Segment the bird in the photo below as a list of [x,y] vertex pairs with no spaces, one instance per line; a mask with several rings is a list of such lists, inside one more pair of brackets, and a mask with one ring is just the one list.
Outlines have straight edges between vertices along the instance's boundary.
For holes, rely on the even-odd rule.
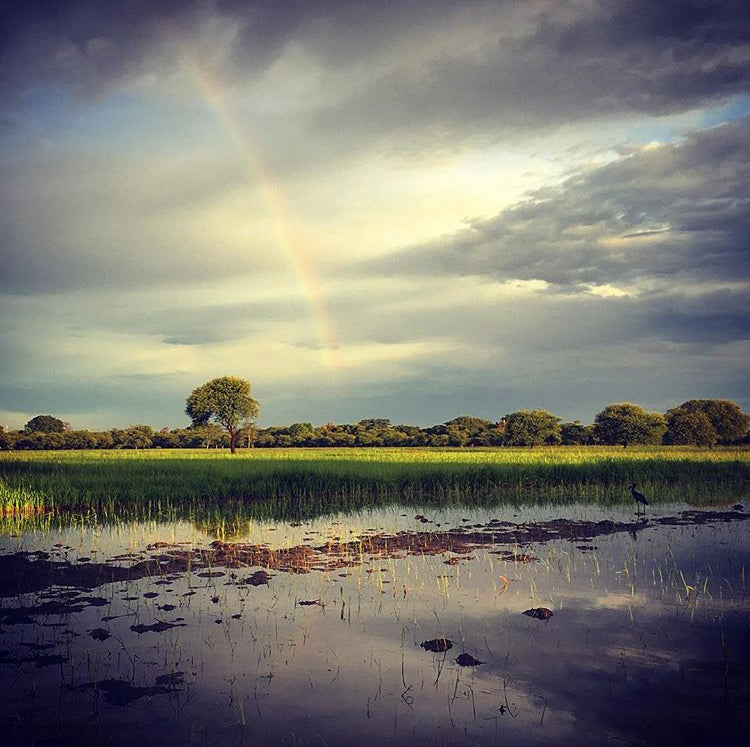
[[640,504],[644,505],[644,513],[645,511],[645,506],[649,505],[648,501],[643,494],[636,490],[636,483],[632,483],[630,489],[631,494],[636,503],[637,510],[640,514]]

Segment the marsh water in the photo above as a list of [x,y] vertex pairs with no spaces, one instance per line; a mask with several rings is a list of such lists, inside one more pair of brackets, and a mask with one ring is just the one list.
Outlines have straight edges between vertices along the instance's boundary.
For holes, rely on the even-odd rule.
[[741,504],[699,509],[683,504],[659,505],[638,516],[631,506],[566,505],[427,508],[394,505],[299,520],[154,518],[107,523],[80,520],[72,524],[19,523],[0,536],[0,677],[3,744],[24,745],[268,745],[742,744],[750,731],[750,523]]

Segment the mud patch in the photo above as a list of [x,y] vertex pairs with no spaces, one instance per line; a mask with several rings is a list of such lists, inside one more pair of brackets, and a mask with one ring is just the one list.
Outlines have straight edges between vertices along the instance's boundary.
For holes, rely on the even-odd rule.
[[158,675],[153,686],[136,686],[124,680],[114,679],[107,679],[75,686],[68,686],[69,690],[76,691],[94,690],[103,692],[105,701],[111,705],[120,706],[125,706],[144,697],[163,694],[168,694],[179,690],[183,683],[184,673],[178,672],[172,674]]
[[484,662],[480,661],[476,659],[468,653],[462,653],[455,660],[460,666],[465,667],[473,667],[482,665]]
[[[153,583],[167,584],[181,574],[191,571],[206,579],[227,575],[213,568],[239,569],[256,567],[295,574],[336,571],[358,566],[369,560],[450,554],[448,565],[457,564],[456,556],[464,556],[481,547],[496,546],[494,552],[507,561],[529,564],[537,558],[514,548],[563,539],[577,543],[590,543],[593,538],[627,532],[633,534],[654,526],[681,526],[750,520],[750,513],[737,510],[686,510],[677,515],[627,522],[608,520],[594,521],[559,519],[541,522],[515,523],[494,519],[483,525],[474,525],[445,530],[367,534],[353,542],[334,539],[314,547],[306,544],[277,549],[261,544],[213,542],[210,548],[187,548],[167,543],[153,543],[148,549],[160,548],[165,550],[155,558],[143,559],[128,566],[121,564],[125,557],[143,557],[133,554],[117,556],[117,562],[101,563],[90,562],[75,564],[52,558],[51,554],[41,550],[32,552],[22,551],[0,557],[0,597],[14,596],[61,586],[81,590],[88,590],[107,584],[132,581],[144,578],[160,578]],[[98,604],[91,598],[86,603],[81,598],[68,602],[50,602],[48,614],[66,614],[84,606]],[[251,585],[266,584],[269,577],[258,571],[245,582]],[[21,611],[20,615],[45,614],[40,608],[38,612]],[[157,592],[149,592],[143,597],[154,598]]]
[[446,638],[437,638],[422,642],[420,645],[424,650],[436,653],[442,653],[451,649],[454,645],[452,641]]
[[554,613],[550,609],[541,607],[539,608],[535,608],[524,611],[522,614],[530,617],[535,619],[544,620],[548,620],[552,617]]
[[249,577],[245,579],[244,583],[254,586],[267,585],[272,577],[264,570],[258,570]]
[[101,597],[79,597],[68,601],[46,601],[36,605],[25,607],[6,607],[0,608],[0,625],[25,624],[36,621],[31,618],[38,616],[63,616],[79,612],[90,606],[97,607],[107,605],[109,601]]
[[130,630],[140,634],[148,632],[156,632],[160,633],[178,627],[186,627],[186,623],[171,623],[162,621],[158,621],[150,625],[140,624],[130,626]]

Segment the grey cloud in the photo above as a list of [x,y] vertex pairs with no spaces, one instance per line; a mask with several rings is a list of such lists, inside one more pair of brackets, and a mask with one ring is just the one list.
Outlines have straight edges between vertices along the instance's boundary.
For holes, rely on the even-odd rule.
[[241,186],[247,178],[238,164],[227,157],[201,160],[189,155],[177,162],[164,161],[159,173],[145,173],[155,167],[146,158],[135,164],[126,159],[70,156],[6,164],[0,196],[0,261],[4,269],[0,276],[0,292],[18,293],[61,292],[90,287],[139,287],[233,277],[243,274],[274,270],[275,260],[255,250],[251,242],[241,241],[242,265],[236,261],[239,240],[219,241],[192,233],[186,227],[193,211],[209,205]]
[[92,238],[88,240],[54,239],[43,236],[36,240],[18,236],[11,230],[0,232],[0,260],[5,268],[0,279],[0,291],[11,294],[62,293],[94,287],[111,288],[118,290],[147,288],[249,276],[261,269],[268,269],[268,264],[251,255],[240,265],[230,256],[196,242],[182,243],[177,252],[165,245],[164,238],[154,231],[136,241],[128,241],[132,236]]
[[163,342],[170,345],[187,346],[208,344],[225,341],[229,339],[233,339],[233,335],[228,335],[225,330],[207,332],[202,334],[190,332],[189,334],[181,336],[168,336],[163,338]]
[[369,268],[383,273],[424,276],[478,275],[502,279],[543,280],[560,288],[577,289],[593,284],[622,284],[646,279],[722,281],[747,280],[750,231],[750,203],[746,186],[750,181],[750,117],[740,121],[691,134],[683,142],[639,152],[600,167],[574,175],[559,187],[544,189],[488,220],[474,221],[469,228],[425,246],[403,251],[373,262]]
[[609,402],[626,400],[638,402],[651,409],[663,411],[695,396],[718,396],[732,398],[748,408],[746,381],[743,371],[745,355],[720,347],[710,353],[654,348],[645,344],[627,344],[588,351],[571,349],[564,355],[536,350],[533,345],[507,350],[500,346],[486,349],[488,363],[475,367],[467,364],[473,352],[470,340],[458,355],[436,355],[413,363],[407,372],[371,386],[341,385],[327,389],[319,387],[285,387],[282,400],[274,386],[263,387],[264,423],[289,423],[297,420],[351,422],[364,417],[388,417],[394,421],[430,425],[467,413],[492,419],[521,408],[543,407],[563,417],[591,422],[596,412]]
[[197,297],[194,307],[170,308],[139,312],[126,311],[122,314],[118,314],[103,323],[115,330],[125,327],[162,338],[165,343],[175,345],[198,345],[225,342],[241,338],[268,327],[274,323],[292,321],[308,318],[310,311],[303,302],[278,300],[264,302],[248,302],[213,305],[202,304]]
[[[566,416],[587,418],[597,403],[629,398],[654,408],[695,396],[746,397],[746,361],[739,346],[747,337],[747,298],[740,284],[748,279],[750,120],[738,123],[694,133],[679,143],[653,150],[629,150],[612,163],[575,174],[560,186],[541,190],[489,220],[473,220],[467,229],[375,262],[357,264],[351,272],[433,279],[432,288],[411,290],[422,308],[399,303],[399,289],[330,300],[344,358],[347,344],[445,342],[445,353],[407,355],[396,364],[367,363],[368,372],[383,372],[379,385],[270,383],[259,395],[272,422],[348,420],[374,415],[429,424],[466,412],[493,418],[518,407],[543,406]],[[16,120],[17,95],[40,83],[62,86],[81,96],[100,96],[145,73],[170,81],[182,43],[191,47],[231,90],[243,93],[292,47],[302,48],[321,77],[324,96],[312,92],[296,117],[262,122],[271,165],[290,174],[326,160],[326,175],[361,149],[459,147],[467,142],[533,140],[542,131],[585,120],[642,113],[657,115],[693,109],[747,91],[749,22],[744,1],[561,3],[551,0],[512,3],[421,0],[405,3],[305,2],[185,2],[156,0],[119,3],[74,1],[6,4],[0,20],[0,130],[28,150]],[[100,164],[56,160],[54,149],[3,163],[0,292],[31,294],[94,287],[135,288],[249,275],[258,283],[274,270],[254,247],[242,245],[242,267],[236,261],[238,246],[220,246],[178,230],[183,213],[238,187],[243,178],[241,166],[217,159],[159,176],[120,173],[110,150]],[[0,318],[8,337],[39,340],[32,354],[1,341],[4,378],[0,398],[7,409],[61,412],[89,411],[130,412],[128,419],[182,423],[184,396],[196,382],[174,379],[56,382],[55,355],[38,332]],[[308,316],[304,305],[250,304],[203,308],[193,308],[104,314],[80,327],[149,334],[171,345],[198,345],[237,339],[265,326]],[[552,287],[513,298],[454,300],[450,283],[461,274],[494,281],[543,278]],[[597,298],[586,287],[606,283],[638,286],[640,294],[631,298]],[[50,387],[25,386],[29,370],[50,378]],[[227,32],[217,49],[208,46],[216,24]],[[435,277],[445,282],[444,298],[435,300]],[[305,338],[290,345],[317,347]]]
[[[190,390],[184,376],[166,375],[135,379],[123,377],[69,381],[65,382],[50,380],[42,387],[37,385],[31,386],[23,383],[5,382],[0,386],[0,408],[11,405],[14,410],[24,412],[86,413],[87,422],[83,423],[72,420],[71,424],[74,428],[92,427],[90,420],[93,415],[98,427],[106,428],[140,422],[158,425],[165,421],[176,424],[187,420],[185,415],[180,421],[180,410]],[[122,412],[127,413],[126,420],[122,420]]]
[[391,308],[391,297],[375,301],[360,298],[337,302],[333,307],[338,324],[337,335],[344,344],[374,343],[392,345],[429,341],[473,351],[472,356],[479,351],[518,361],[538,355],[553,355],[575,350],[577,356],[620,348],[624,345],[659,342],[670,345],[701,346],[705,352],[750,337],[750,316],[747,312],[747,291],[736,289],[682,291],[678,289],[654,291],[635,297],[605,298],[590,294],[556,294],[545,292],[528,292],[498,299],[477,297],[472,300],[451,301],[451,291],[447,285],[444,300],[418,309]]
[[324,344],[312,338],[305,338],[297,340],[291,341],[288,344],[292,347],[305,350],[314,350],[314,351],[333,348],[333,349],[337,349],[341,346],[337,345],[329,346],[328,344]]
[[715,345],[750,339],[750,313],[747,289],[723,289],[691,294],[678,291],[649,294],[639,300],[636,309],[640,328],[646,334],[657,335],[659,339],[677,343],[700,344],[708,353]]
[[[4,64],[1,81],[8,92],[28,83],[50,80],[87,93],[96,93],[129,78],[165,65],[170,69],[169,45],[185,43],[200,51],[201,29],[223,21],[230,26],[230,47],[223,51],[228,64],[236,66],[235,77],[260,73],[273,61],[288,42],[303,35],[305,29],[325,47],[341,50],[349,43],[350,53],[356,55],[364,39],[369,37],[374,44],[393,31],[407,18],[413,25],[429,11],[440,13],[440,5],[450,7],[450,2],[413,3],[412,8],[395,8],[383,13],[382,9],[343,0],[328,0],[319,3],[296,0],[216,0],[212,2],[197,0],[137,0],[126,3],[102,3],[95,0],[31,0],[26,3],[4,6],[0,14],[0,25]],[[212,56],[216,49],[206,49]]]
[[492,33],[482,46],[432,57],[428,50],[424,64],[403,64],[356,90],[350,97],[318,113],[315,126],[322,132],[333,131],[348,148],[366,132],[374,142],[407,139],[411,147],[420,147],[425,140],[441,142],[452,149],[466,137],[488,141],[528,138],[531,132],[548,131],[562,124],[627,113],[656,115],[677,112],[750,90],[747,41],[750,28],[743,2],[680,2],[674,3],[624,2],[574,6],[552,4],[538,8],[528,33],[512,37],[503,26],[503,6],[498,5],[498,18],[488,20]]
[[235,82],[256,79],[293,44],[307,51],[325,74],[337,81],[345,70],[351,79],[335,101],[312,113],[311,127],[319,139],[314,147],[350,149],[381,140],[408,139],[411,145],[448,137],[452,148],[465,137],[497,138],[524,135],[518,128],[539,131],[573,121],[626,112],[663,114],[697,106],[750,89],[747,54],[750,25],[743,0],[681,0],[664,4],[647,1],[564,4],[551,0],[523,3],[420,0],[408,3],[298,2],[182,2],[170,1],[101,4],[92,0],[71,0],[61,3],[27,3],[1,19],[6,30],[3,85],[8,95],[33,82],[54,82],[85,92],[99,92],[145,72],[168,74],[177,66],[176,51],[183,43],[201,52],[202,34],[222,22],[230,29],[220,49],[205,48],[206,64],[219,67],[222,78]]
[[[438,343],[429,353],[406,359],[393,370],[376,362],[367,366],[370,377],[376,368],[382,372],[366,383],[358,376],[336,380],[258,381],[251,355],[247,375],[256,385],[265,423],[287,423],[299,420],[347,422],[374,415],[427,425],[467,412],[494,419],[521,407],[544,407],[565,417],[589,420],[605,403],[626,398],[660,410],[695,396],[721,396],[739,400],[746,408],[746,352],[734,339],[743,301],[741,294],[672,292],[645,294],[640,300],[599,298],[591,295],[557,296],[547,293],[526,294],[499,302],[482,298],[454,302],[448,286],[444,301],[411,312],[398,307],[398,287],[387,293],[362,294],[335,302],[342,353],[345,359],[349,343]],[[45,385],[24,383],[23,371],[9,371],[0,389],[0,409],[72,413],[100,411],[96,416],[82,414],[75,424],[98,423],[101,427],[140,421],[158,424],[183,424],[184,396],[199,383],[194,374],[110,376],[89,372],[86,378],[64,382],[51,376]],[[263,304],[238,304],[227,311],[217,307],[113,315],[112,327],[149,334],[200,337],[228,323],[228,334],[241,334],[256,319],[275,313]],[[55,362],[41,343],[35,371],[54,371]],[[278,310],[279,319],[303,310],[291,307]]]

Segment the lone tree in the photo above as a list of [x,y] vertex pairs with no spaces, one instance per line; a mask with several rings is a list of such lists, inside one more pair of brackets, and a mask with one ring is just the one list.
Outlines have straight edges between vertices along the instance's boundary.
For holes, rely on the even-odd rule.
[[504,419],[505,429],[505,443],[510,446],[529,446],[558,444],[561,440],[561,431],[560,418],[544,410],[522,410],[506,415]]
[[252,424],[259,412],[259,403],[250,396],[251,386],[250,382],[236,377],[226,376],[210,381],[195,389],[186,400],[186,413],[191,418],[193,426],[206,425],[212,421],[224,427],[229,434],[231,454],[235,454],[237,439],[240,433]]
[[650,413],[640,406],[632,403],[618,403],[609,405],[596,415],[594,426],[594,434],[599,442],[610,445],[621,444],[626,447],[631,444],[660,444],[667,427],[664,416],[658,413]]
[[63,421],[51,415],[37,415],[27,422],[24,429],[27,432],[39,432],[44,433],[63,432],[69,429],[69,425]]

